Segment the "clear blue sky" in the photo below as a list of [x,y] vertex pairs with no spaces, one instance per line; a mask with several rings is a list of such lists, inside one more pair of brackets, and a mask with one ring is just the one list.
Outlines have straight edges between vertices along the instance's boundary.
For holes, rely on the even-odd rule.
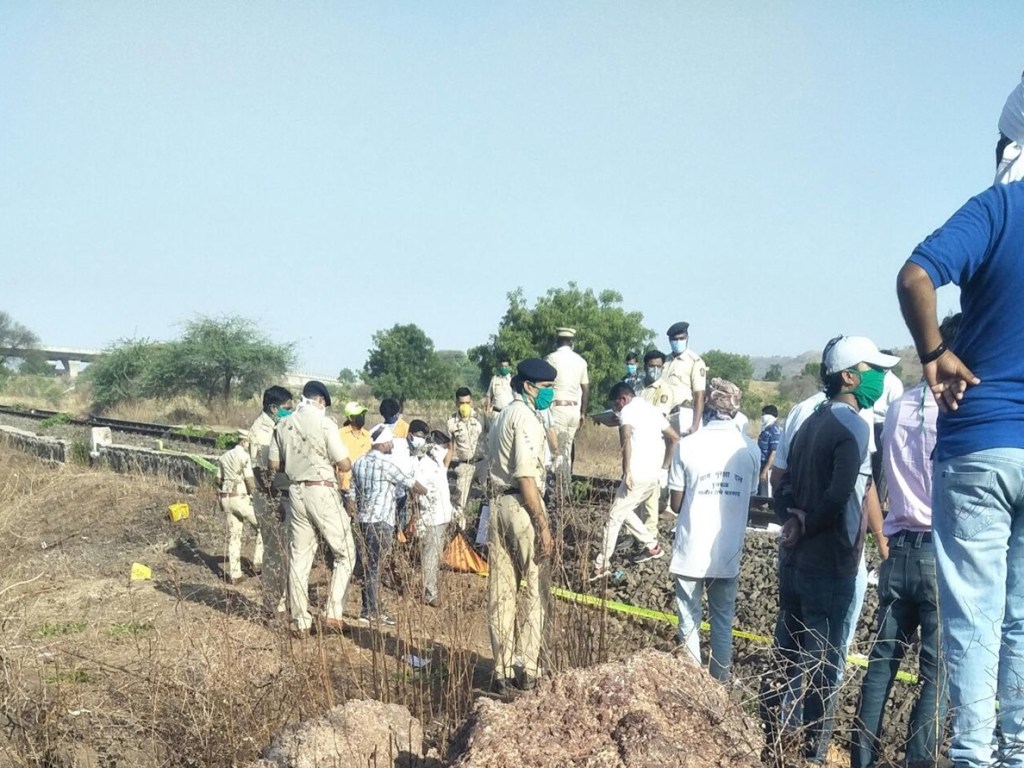
[[[5,309],[51,344],[99,348],[121,337],[170,338],[196,314],[240,314],[255,318],[272,338],[298,343],[300,369],[328,374],[362,365],[374,331],[399,322],[417,322],[441,349],[464,349],[487,340],[504,311],[507,291],[521,285],[530,298],[575,279],[582,287],[614,288],[661,334],[673,320],[690,320],[692,347],[756,354],[800,354],[840,332],[872,335],[882,346],[909,343],[894,296],[894,276],[912,248],[969,197],[992,183],[998,112],[1024,67],[1015,3],[597,3],[491,3],[25,2],[0,6],[0,241]],[[956,304],[955,290],[942,292],[942,311]]]

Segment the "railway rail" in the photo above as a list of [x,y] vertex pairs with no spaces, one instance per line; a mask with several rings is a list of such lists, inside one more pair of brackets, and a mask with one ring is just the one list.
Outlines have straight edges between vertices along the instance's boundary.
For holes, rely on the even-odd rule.
[[85,418],[78,418],[64,412],[33,408],[28,408],[0,405],[0,415],[6,415],[44,421],[50,420],[54,423],[67,424],[86,427],[108,427],[114,432],[136,434],[158,438],[172,438],[177,441],[200,445],[216,446],[219,434],[212,432],[206,432],[202,434],[191,433],[187,427],[114,419],[91,415]]

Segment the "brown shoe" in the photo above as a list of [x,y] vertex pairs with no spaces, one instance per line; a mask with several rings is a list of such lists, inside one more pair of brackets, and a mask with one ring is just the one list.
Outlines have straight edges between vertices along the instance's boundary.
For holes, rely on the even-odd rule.
[[239,576],[228,576],[224,578],[226,582],[231,585],[237,585],[241,583],[246,579],[245,575],[241,575]]
[[292,639],[301,641],[309,638],[310,633],[308,629],[303,629],[291,628],[289,632]]

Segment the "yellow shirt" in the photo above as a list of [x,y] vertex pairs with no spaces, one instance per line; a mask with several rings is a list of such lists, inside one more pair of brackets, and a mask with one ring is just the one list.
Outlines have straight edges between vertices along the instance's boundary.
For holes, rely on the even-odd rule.
[[407,438],[409,430],[409,423],[400,417],[397,422],[392,427],[393,434],[397,438]]
[[[339,435],[349,454],[350,458],[354,464],[356,459],[369,452],[372,446],[372,440],[369,432],[364,428],[357,428],[349,424],[339,429]],[[351,470],[341,473],[341,491],[348,491],[351,486]]]

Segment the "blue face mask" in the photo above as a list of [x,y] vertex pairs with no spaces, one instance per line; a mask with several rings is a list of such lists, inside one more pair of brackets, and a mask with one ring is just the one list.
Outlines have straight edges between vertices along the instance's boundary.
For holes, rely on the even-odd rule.
[[670,339],[670,347],[673,354],[676,355],[680,354],[687,349],[688,339]]
[[554,388],[540,388],[537,393],[534,399],[534,406],[536,410],[541,411],[548,409],[551,405],[554,398]]
[[626,364],[627,375],[635,375],[637,371],[637,364]]

